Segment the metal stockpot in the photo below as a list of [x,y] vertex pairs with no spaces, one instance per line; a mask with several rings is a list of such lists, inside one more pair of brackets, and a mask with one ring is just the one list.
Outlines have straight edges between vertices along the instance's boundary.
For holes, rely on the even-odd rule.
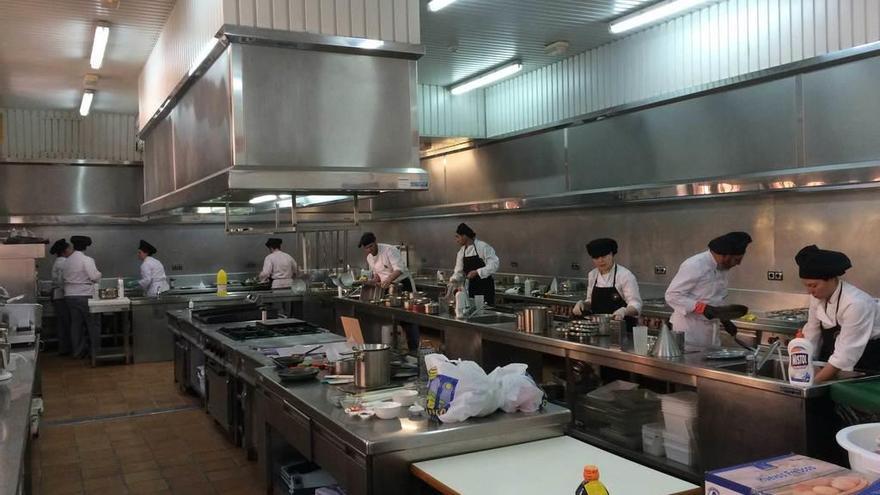
[[544,334],[551,327],[552,321],[552,313],[549,307],[543,306],[526,306],[516,313],[517,317],[517,330],[521,332],[535,334]]
[[355,372],[355,364],[356,362],[354,358],[344,358],[339,360],[334,363],[333,370],[334,374],[339,375],[353,375]]
[[357,387],[364,388],[372,388],[384,386],[389,384],[391,380],[391,350],[390,346],[383,344],[365,344],[355,348],[355,359],[354,382]]

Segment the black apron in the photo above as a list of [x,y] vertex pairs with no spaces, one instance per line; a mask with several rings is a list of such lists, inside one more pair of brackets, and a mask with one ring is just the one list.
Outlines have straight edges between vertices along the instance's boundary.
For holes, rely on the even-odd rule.
[[[611,287],[598,287],[598,274],[591,293],[591,300],[590,309],[593,314],[612,314],[618,309],[627,307],[627,303],[616,287],[617,264],[615,264]],[[624,318],[629,329],[636,325],[636,318],[628,316]]]
[[[468,286],[468,296],[472,298],[477,295],[482,295],[486,304],[492,307],[495,303],[495,287],[494,278],[491,276],[485,279],[478,277],[474,279],[469,279]],[[480,258],[476,251],[475,243],[474,246],[474,256],[463,256],[463,270],[465,277],[472,271],[477,270],[486,266],[484,260]],[[467,251],[468,246],[465,246],[463,250]]]
[[[827,362],[834,352],[837,337],[839,336],[841,329],[839,322],[839,310],[843,289],[843,283],[842,281],[837,301],[835,320],[835,326],[827,328],[820,322],[820,327],[822,338],[822,343],[820,348],[819,359],[821,361]],[[854,368],[861,371],[880,371],[880,339],[875,339],[869,341],[866,345],[862,355]],[[825,306],[827,311],[827,300]]]

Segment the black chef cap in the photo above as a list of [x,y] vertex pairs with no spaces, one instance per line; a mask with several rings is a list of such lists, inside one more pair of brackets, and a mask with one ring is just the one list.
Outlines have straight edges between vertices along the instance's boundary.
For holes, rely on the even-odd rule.
[[461,223],[457,226],[456,233],[459,235],[466,236],[472,239],[476,238],[476,234],[466,223]]
[[843,275],[852,265],[850,260],[844,253],[840,252],[821,249],[814,245],[810,245],[801,249],[794,258],[799,268],[799,276],[803,279],[821,279],[826,280]]
[[614,239],[608,238],[599,238],[591,241],[585,246],[588,253],[592,258],[596,258],[608,255],[609,254],[617,254],[618,250],[618,244]]
[[744,232],[730,232],[709,241],[708,248],[713,252],[720,255],[744,255],[748,244],[752,242],[752,239],[748,233]]
[[140,240],[138,249],[150,256],[154,255],[157,251],[157,249],[149,243],[144,240]]
[[83,251],[92,244],[91,238],[87,236],[71,236],[70,241],[76,251]]
[[56,241],[51,247],[49,251],[51,255],[59,255],[65,251],[70,244],[63,238]]
[[267,248],[274,249],[280,249],[282,244],[282,239],[278,238],[270,238],[266,241],[265,245]]
[[370,232],[365,232],[361,237],[358,246],[360,248],[376,242],[376,237],[374,233]]

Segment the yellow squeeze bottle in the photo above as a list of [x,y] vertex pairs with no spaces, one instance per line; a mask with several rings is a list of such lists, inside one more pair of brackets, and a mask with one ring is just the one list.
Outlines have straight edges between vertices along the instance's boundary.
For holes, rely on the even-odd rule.
[[227,287],[228,280],[227,277],[227,273],[221,268],[217,273],[216,280],[217,290],[216,294],[219,296],[228,296]]
[[599,469],[594,465],[585,465],[583,473],[584,481],[579,485],[574,495],[610,495],[607,489],[599,480]]

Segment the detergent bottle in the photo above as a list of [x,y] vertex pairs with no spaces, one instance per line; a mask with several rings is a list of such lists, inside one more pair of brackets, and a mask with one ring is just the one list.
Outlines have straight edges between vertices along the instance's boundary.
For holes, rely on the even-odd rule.
[[216,294],[219,296],[228,296],[227,287],[228,281],[227,277],[227,273],[221,268],[217,273],[216,280],[217,290]]

